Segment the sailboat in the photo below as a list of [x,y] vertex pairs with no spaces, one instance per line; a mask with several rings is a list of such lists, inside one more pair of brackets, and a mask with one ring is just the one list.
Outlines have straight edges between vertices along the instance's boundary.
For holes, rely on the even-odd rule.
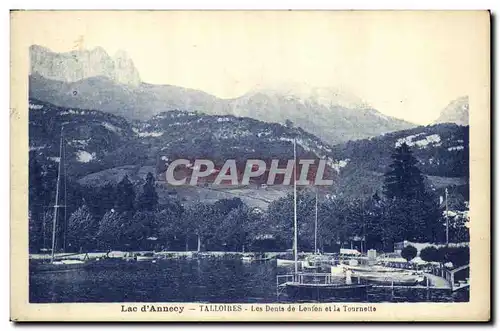
[[[66,206],[59,204],[61,180],[64,169],[64,139],[63,134],[64,124],[61,129],[60,147],[59,156],[58,173],[56,185],[56,194],[55,199],[53,220],[52,229],[52,241],[51,256],[49,261],[45,260],[40,261],[30,260],[30,272],[59,271],[75,269],[80,269],[90,264],[90,261],[86,254],[84,260],[67,258],[67,256],[56,259],[55,253],[57,248],[57,244],[58,217],[59,209]],[[63,185],[64,189],[66,185]]]
[[330,273],[320,273],[314,272],[310,273],[298,271],[298,237],[297,214],[296,161],[296,139],[293,140],[294,162],[293,174],[294,184],[294,243],[293,247],[294,255],[294,274],[277,275],[277,292],[279,296],[280,291],[285,291],[288,297],[301,300],[305,299],[312,300],[322,300],[334,297],[350,298],[357,297],[366,297],[367,289],[371,286],[364,284],[352,284],[350,276],[346,277],[343,283],[344,278],[335,276]]
[[330,257],[320,253],[318,249],[317,241],[318,235],[317,237],[318,231],[318,191],[316,188],[315,205],[315,216],[314,239],[314,253],[306,257],[306,258],[302,263],[302,267],[305,269],[319,271],[325,266],[330,266],[332,261]]

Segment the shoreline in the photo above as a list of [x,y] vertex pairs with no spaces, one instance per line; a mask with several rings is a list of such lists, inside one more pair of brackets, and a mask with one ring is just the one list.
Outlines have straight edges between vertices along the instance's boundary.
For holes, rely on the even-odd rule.
[[[217,251],[160,251],[158,252],[150,250],[126,251],[114,250],[108,253],[131,253],[137,254],[141,253],[153,253],[159,256],[186,257],[198,256],[203,257],[225,257],[227,256],[238,257],[257,254],[265,254],[273,258],[281,255],[292,254],[286,251],[275,252],[277,251],[261,252],[251,252]],[[108,252],[90,252],[88,253],[56,253],[55,258],[83,259],[87,256],[92,259],[99,258],[106,256]],[[51,258],[51,254],[41,253],[29,254],[29,260],[46,260]],[[304,256],[313,255],[315,252],[301,252],[298,256]],[[321,253],[324,255],[330,255],[332,256],[336,253]]]

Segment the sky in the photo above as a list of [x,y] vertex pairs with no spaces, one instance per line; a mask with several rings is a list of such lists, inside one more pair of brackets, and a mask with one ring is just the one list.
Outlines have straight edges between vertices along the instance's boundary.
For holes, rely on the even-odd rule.
[[488,61],[489,50],[485,49],[489,35],[485,12],[334,12],[330,11],[234,12],[187,11],[175,12],[76,12],[28,12],[25,17],[31,24],[22,29],[26,43],[46,46],[56,52],[67,52],[81,46],[90,49],[101,45],[111,56],[119,50],[124,50],[134,62],[144,82],[155,84],[168,84],[203,90],[220,98],[232,98],[240,96],[257,87],[275,86],[292,83],[305,84],[312,87],[328,87],[354,94],[384,114],[420,124],[432,123],[451,100],[466,95],[472,97],[480,82],[477,68],[482,61]]

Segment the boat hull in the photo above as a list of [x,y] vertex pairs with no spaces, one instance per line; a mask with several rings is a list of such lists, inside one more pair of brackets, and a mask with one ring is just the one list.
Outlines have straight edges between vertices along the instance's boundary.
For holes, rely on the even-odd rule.
[[136,259],[137,262],[148,262],[155,261],[156,259],[155,257],[145,256],[137,256]]
[[59,264],[49,263],[30,263],[29,270],[31,272],[54,272],[72,270],[82,269],[87,268],[91,266],[93,262],[89,261],[78,263],[65,264],[63,263]]
[[343,264],[341,264],[337,267],[348,269],[355,272],[386,273],[409,273],[407,272],[410,270],[387,267],[379,266],[371,266],[367,267],[359,266],[351,266]]
[[114,267],[122,265],[129,265],[136,261],[135,258],[102,258],[92,261],[93,262],[88,265],[88,268],[99,268]]
[[409,286],[416,285],[420,283],[424,280],[424,277],[416,275],[409,275],[393,274],[385,273],[378,275],[374,274],[362,273],[353,273],[352,277],[358,277],[362,279],[371,283],[381,284],[388,285],[404,285]]
[[[407,270],[401,269],[396,269],[396,271],[377,269],[362,268],[362,267],[353,268],[349,266],[340,265],[331,267],[331,274],[333,275],[347,277],[347,272],[349,272],[351,278],[358,278],[370,283],[388,285],[405,285],[409,286],[416,285],[424,281],[424,277],[422,275],[414,274]],[[368,271],[358,271],[360,270],[370,270]]]
[[267,262],[275,259],[273,258],[275,257],[266,256],[268,257],[261,257],[247,256],[243,256],[242,259],[242,261],[247,263],[252,262]]

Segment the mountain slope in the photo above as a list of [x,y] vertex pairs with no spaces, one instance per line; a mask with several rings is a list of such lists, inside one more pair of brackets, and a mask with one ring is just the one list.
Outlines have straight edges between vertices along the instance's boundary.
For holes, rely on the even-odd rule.
[[[159,157],[195,159],[200,158],[209,159],[220,165],[228,159],[234,159],[240,163],[252,158],[266,160],[275,159],[284,160],[293,159],[292,139],[297,138],[297,156],[310,159],[328,158],[331,147],[314,136],[298,128],[288,128],[276,123],[267,123],[248,118],[239,118],[232,116],[219,116],[188,112],[176,111],[166,112],[159,114],[148,121],[128,121],[122,117],[94,110],[85,110],[60,107],[31,98],[30,103],[30,149],[45,158],[56,158],[59,153],[58,147],[62,124],[65,123],[64,134],[67,146],[67,161],[72,167],[68,173],[77,177],[81,175],[125,165],[144,166],[156,166]],[[329,159],[330,166],[335,167],[335,160]]]
[[463,96],[449,103],[441,112],[439,118],[434,123],[453,123],[461,125],[469,125],[469,100],[468,96]]
[[97,109],[130,119],[145,120],[164,111],[181,110],[200,112],[212,115],[230,115],[253,118],[264,122],[285,124],[289,121],[309,132],[313,133],[328,143],[336,143],[375,136],[384,133],[412,127],[412,124],[383,115],[377,111],[366,106],[352,109],[332,103],[328,104],[319,98],[311,97],[303,100],[300,96],[282,94],[268,91],[252,92],[239,98],[224,100],[200,91],[167,85],[154,85],[142,83],[137,86],[118,84],[109,78],[101,76],[89,78],[70,83],[48,79],[38,74],[31,74],[29,81],[29,92],[30,98],[48,102],[59,106],[86,109]]
[[343,92],[327,89],[317,89],[313,88],[302,90],[261,90],[253,91],[239,98],[228,101],[229,113],[238,116],[243,116],[257,118],[269,122],[286,123],[288,119],[295,125],[301,127],[307,131],[313,133],[327,142],[334,143],[376,136],[385,133],[409,128],[415,126],[407,122],[386,116],[367,105]]
[[335,159],[341,160],[345,165],[342,169],[335,184],[332,188],[332,194],[336,196],[355,198],[362,196],[369,197],[376,192],[380,195],[383,189],[384,175],[388,170],[392,161],[391,156],[395,148],[404,142],[408,144],[414,155],[419,162],[418,167],[427,178],[427,186],[438,195],[444,196],[444,188],[448,188],[451,196],[458,197],[463,201],[468,201],[469,163],[469,128],[450,123],[426,126],[390,133],[369,139],[358,140],[332,146],[332,154]]
[[[240,118],[229,115],[217,116],[191,112],[173,111],[161,113],[147,121],[130,121],[122,117],[99,111],[59,107],[31,98],[29,115],[30,145],[30,155],[43,164],[49,164],[54,170],[57,163],[61,126],[65,122],[65,142],[67,173],[69,177],[83,185],[101,186],[108,182],[117,183],[126,173],[134,183],[139,184],[148,172],[156,172],[159,160],[185,158],[203,158],[213,160],[218,168],[226,159],[235,159],[239,164],[251,158],[287,160],[293,158],[291,139],[296,136],[298,159],[326,158],[328,166],[325,178],[334,178],[334,185],[322,189],[323,193],[352,198],[369,196],[382,189],[383,175],[391,161],[390,156],[397,144],[408,142],[420,162],[419,166],[435,189],[456,186],[465,188],[468,180],[468,128],[450,124],[441,124],[396,132],[372,138],[331,146],[300,128],[291,128],[275,123],[267,123],[248,118]],[[290,192],[290,186],[270,186],[262,189],[259,181],[251,181],[251,185],[231,187],[202,186],[174,188],[159,184],[158,189],[161,200],[173,194],[189,203],[201,200],[213,202],[221,198],[239,197],[250,205],[264,208],[272,201]]]
[[447,123],[420,127],[386,134],[374,138],[348,142],[343,144],[332,146],[332,155],[339,159],[349,159],[348,166],[384,174],[391,162],[391,155],[395,148],[403,143],[408,144],[419,162],[419,167],[424,174],[443,177],[457,177],[468,178],[469,174],[469,127]]
[[141,83],[138,87],[122,84],[118,84],[106,77],[100,76],[69,83],[47,79],[39,74],[30,75],[29,84],[29,94],[30,98],[48,102],[58,106],[85,109],[96,109],[130,119],[145,120],[158,113],[169,110],[182,109],[193,111],[204,111],[207,105],[215,104],[216,98],[203,92],[166,85],[153,85]]
[[[148,121],[129,121],[122,117],[99,111],[60,107],[30,98],[29,116],[30,148],[30,157],[36,158],[37,162],[51,168],[54,173],[58,161],[61,128],[64,124],[65,161],[68,178],[85,186],[102,186],[108,182],[117,183],[127,174],[135,184],[140,184],[148,172],[156,172],[159,160],[183,158],[191,159],[200,158],[212,160],[218,168],[228,159],[235,159],[238,165],[252,158],[266,160],[277,159],[283,161],[293,158],[292,138],[297,138],[297,154],[299,159],[310,159],[327,158],[328,165],[323,178],[334,178],[341,168],[329,155],[331,150],[329,146],[316,137],[298,128],[288,128],[276,123],[267,123],[248,118],[239,118],[232,116],[214,116],[190,112],[172,111],[159,114]],[[185,201],[214,201],[223,198],[239,197],[249,205],[264,208],[272,201],[289,193],[291,186],[277,186],[264,189],[260,187],[261,181],[258,179],[245,186],[218,186],[204,185],[176,188],[162,184],[158,185],[159,196],[163,200],[173,194]]]

